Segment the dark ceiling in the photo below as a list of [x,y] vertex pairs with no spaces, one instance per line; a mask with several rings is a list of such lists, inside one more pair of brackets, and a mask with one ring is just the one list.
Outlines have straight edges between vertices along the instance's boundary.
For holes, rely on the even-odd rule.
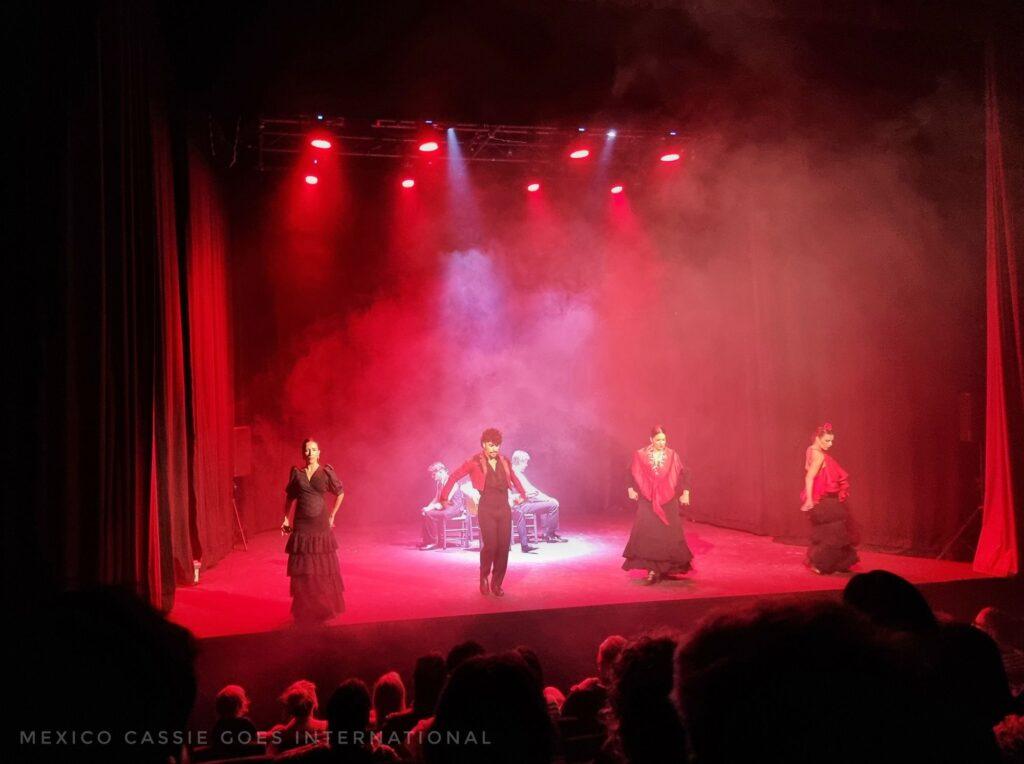
[[180,0],[163,5],[163,24],[177,84],[193,108],[226,118],[323,112],[350,117],[428,118],[490,123],[551,124],[593,120],[641,123],[668,122],[689,130],[706,130],[717,124],[765,121],[775,124],[834,122],[833,106],[884,120],[950,77],[980,84],[982,44],[994,18],[1002,38],[1014,40],[1022,28],[1022,3],[884,2],[671,2],[499,0],[336,2],[261,0],[250,2]]

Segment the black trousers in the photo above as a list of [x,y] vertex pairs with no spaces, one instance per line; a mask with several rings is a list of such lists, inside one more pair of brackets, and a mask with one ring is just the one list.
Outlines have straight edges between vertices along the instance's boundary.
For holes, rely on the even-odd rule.
[[481,539],[480,562],[480,577],[484,578],[491,574],[493,585],[500,585],[504,578],[507,568],[511,536],[511,510],[505,497],[496,493],[493,500],[485,493],[479,504],[478,519]]

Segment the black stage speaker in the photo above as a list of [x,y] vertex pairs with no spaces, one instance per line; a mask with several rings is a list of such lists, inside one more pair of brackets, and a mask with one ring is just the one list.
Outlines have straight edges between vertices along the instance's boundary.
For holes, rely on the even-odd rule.
[[244,477],[252,474],[252,435],[250,426],[234,426],[233,431],[233,477]]

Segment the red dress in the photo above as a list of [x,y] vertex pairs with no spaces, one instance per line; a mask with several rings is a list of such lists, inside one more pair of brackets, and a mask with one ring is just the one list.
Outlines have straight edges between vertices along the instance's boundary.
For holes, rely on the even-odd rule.
[[[807,557],[807,563],[822,573],[845,572],[859,560],[855,547],[855,535],[852,527],[847,500],[850,490],[849,474],[829,454],[823,454],[824,460],[812,483],[812,496],[815,506],[808,513],[812,528]],[[805,460],[805,474],[811,463],[813,447],[808,447]],[[806,488],[801,493],[801,501],[806,501]]]

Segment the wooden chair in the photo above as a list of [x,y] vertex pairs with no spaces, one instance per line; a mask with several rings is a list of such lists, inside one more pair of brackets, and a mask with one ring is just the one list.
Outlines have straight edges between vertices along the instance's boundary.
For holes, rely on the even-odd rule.
[[465,510],[462,514],[449,518],[442,519],[441,545],[443,550],[447,548],[449,540],[457,540],[461,549],[469,549],[474,541],[479,539],[479,527],[476,520],[478,512],[478,495],[471,485],[463,484],[456,489],[463,492]]
[[479,529],[474,515],[465,512],[454,517],[442,519],[441,545],[442,549],[447,549],[450,541],[457,542],[462,549],[469,549],[474,541],[479,538]]
[[[531,513],[526,515],[526,521],[525,525],[527,538],[527,543],[535,544],[538,540],[538,527],[536,514]],[[522,543],[516,528],[515,524],[513,524],[512,543]],[[516,512],[515,507],[512,512]]]

